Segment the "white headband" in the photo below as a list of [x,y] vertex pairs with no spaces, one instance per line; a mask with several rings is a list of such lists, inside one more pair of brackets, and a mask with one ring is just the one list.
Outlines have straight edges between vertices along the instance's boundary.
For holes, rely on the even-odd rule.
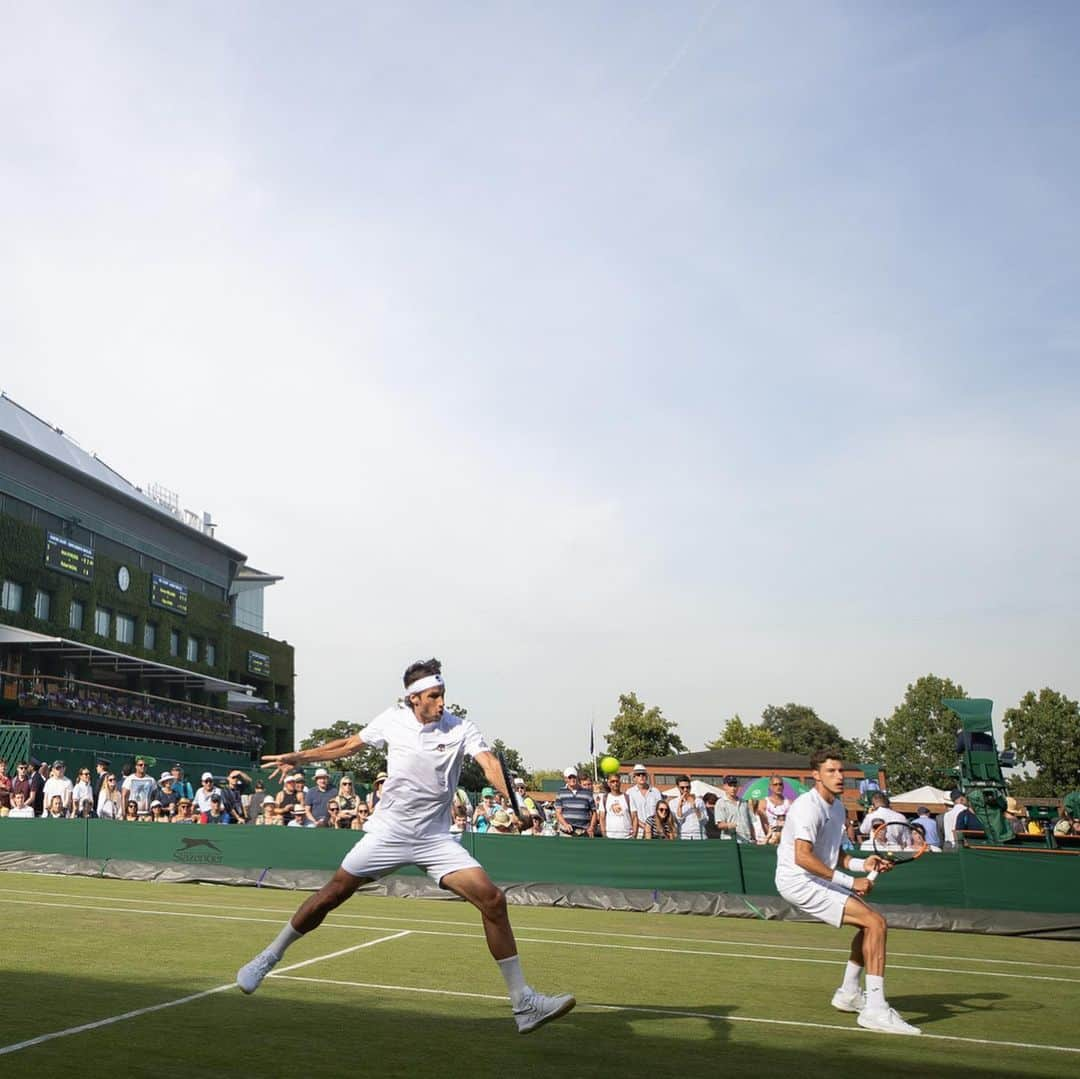
[[419,693],[427,689],[438,686],[443,686],[444,682],[441,675],[436,674],[421,678],[411,683],[405,687],[405,693],[406,697]]

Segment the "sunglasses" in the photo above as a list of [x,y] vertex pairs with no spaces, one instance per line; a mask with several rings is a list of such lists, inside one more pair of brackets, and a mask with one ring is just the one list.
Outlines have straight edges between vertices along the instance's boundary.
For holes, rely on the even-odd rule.
[[690,791],[691,787],[687,785],[679,785],[678,789],[682,791]]

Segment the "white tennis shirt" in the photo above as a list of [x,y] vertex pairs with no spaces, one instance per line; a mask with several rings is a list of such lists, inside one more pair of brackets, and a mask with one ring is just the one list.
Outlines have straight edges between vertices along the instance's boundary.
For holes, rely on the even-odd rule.
[[444,710],[438,722],[421,724],[407,705],[399,703],[376,716],[359,734],[364,743],[379,748],[386,747],[388,754],[387,777],[376,810],[365,829],[403,838],[445,836],[451,824],[451,808],[466,753],[474,756],[489,749],[483,736],[473,723]]
[[837,865],[846,819],[846,810],[838,797],[830,805],[814,788],[796,798],[787,814],[777,851],[776,882],[785,881],[812,880],[821,882],[820,878],[797,865],[795,861],[795,842],[799,839],[809,841],[816,856],[830,869]]

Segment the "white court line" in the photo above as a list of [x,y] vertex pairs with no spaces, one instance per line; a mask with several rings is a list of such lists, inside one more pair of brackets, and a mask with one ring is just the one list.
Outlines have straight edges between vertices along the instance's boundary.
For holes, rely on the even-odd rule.
[[[178,1006],[235,988],[235,980],[212,988],[169,1001],[133,1010],[103,1019],[52,1032],[19,1042],[0,1047],[0,1055],[5,1055],[57,1039],[100,1028],[162,1010]],[[388,936],[356,945],[325,955],[302,961],[283,968],[279,973],[284,974],[288,971],[299,969],[316,962],[335,958],[410,934],[407,929]]]
[[[792,956],[750,955],[744,952],[691,949],[536,938],[515,934],[517,941],[551,946],[619,950],[688,956],[717,957],[764,962],[783,962],[835,966],[835,960]],[[280,924],[280,920],[221,914],[207,914],[191,911],[152,910],[136,907],[127,908],[96,905],[44,903],[34,900],[0,899],[0,904],[26,905],[68,910],[88,910],[101,913],[137,914],[147,916],[177,917],[220,921]],[[989,977],[1080,984],[1080,979],[1044,975],[983,970],[977,972],[980,977]],[[977,973],[953,968],[891,963],[889,969],[929,972],[963,977]],[[480,931],[454,932],[412,928],[408,932],[415,935],[475,939],[482,937]],[[328,920],[322,924],[327,928],[363,931],[388,931],[396,927],[376,924],[343,924]]]
[[[662,934],[621,933],[609,931],[535,926],[526,926],[525,931],[660,941],[795,951],[823,952],[828,954],[847,955],[850,948],[838,948],[697,937],[687,937]],[[909,953],[890,949],[889,955],[895,957],[932,959],[936,960],[1069,970],[1080,970],[1079,964],[1048,963],[933,953]],[[354,919],[370,919],[376,917],[383,921],[425,925],[441,925],[471,928],[474,923],[457,920],[394,916],[390,915],[352,914],[340,909],[334,912],[335,917]],[[222,903],[203,903],[180,900],[140,897],[123,901],[128,902],[167,904],[172,906],[219,910]],[[230,903],[228,909],[249,911],[287,916],[290,910]],[[34,896],[86,899],[85,893],[45,892],[34,889]],[[0,889],[0,894],[25,895],[26,889]]]
[[[743,1023],[817,1029],[826,1029],[864,1036],[873,1033],[857,1026],[844,1026],[839,1024],[732,1015],[671,1009],[661,1009],[638,1006],[593,1004],[585,1002],[580,1005],[581,1009],[609,1012],[631,1012],[657,1016],[701,1018],[722,1022]],[[506,996],[459,991],[307,977],[290,977],[284,971],[270,976],[293,981],[367,989],[481,999],[505,1002]],[[924,1033],[921,1037],[935,1040],[998,1047],[1042,1050],[1069,1053],[1080,1053],[1080,1048],[1036,1043],[1017,1042]]]

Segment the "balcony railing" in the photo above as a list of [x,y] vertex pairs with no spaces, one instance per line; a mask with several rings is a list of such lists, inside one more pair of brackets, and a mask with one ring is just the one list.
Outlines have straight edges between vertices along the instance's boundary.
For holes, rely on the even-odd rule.
[[16,702],[20,709],[48,711],[52,715],[63,712],[116,722],[164,729],[176,735],[221,739],[258,749],[263,743],[261,727],[242,714],[142,692],[134,692],[74,679],[2,673],[2,699]]

